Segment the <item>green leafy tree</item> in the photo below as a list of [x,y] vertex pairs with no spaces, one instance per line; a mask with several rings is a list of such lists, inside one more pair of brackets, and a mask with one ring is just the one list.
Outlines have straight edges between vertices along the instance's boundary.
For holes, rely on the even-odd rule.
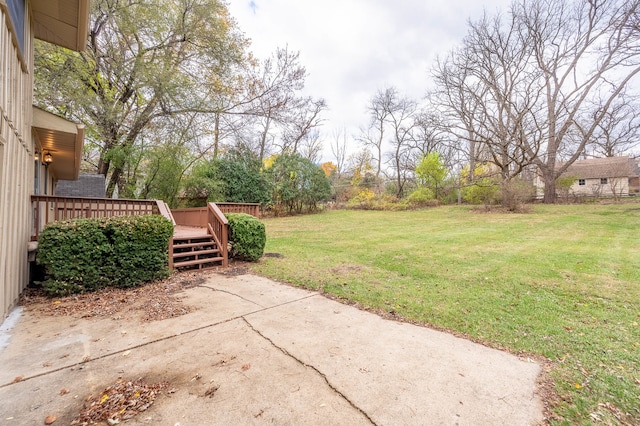
[[249,43],[236,28],[223,2],[218,0],[140,0],[135,2],[122,0],[97,0],[92,2],[91,18],[87,51],[80,53],[70,52],[45,43],[36,43],[36,102],[43,107],[85,123],[88,127],[88,149],[97,151],[96,171],[109,177],[107,193],[111,197],[117,185],[120,189],[125,187],[133,147],[140,142],[140,137],[151,124],[164,118],[195,112],[212,113],[220,109],[215,95],[227,92],[237,81],[238,70],[246,63],[245,47]]
[[219,202],[258,203],[265,205],[271,201],[271,191],[269,179],[262,171],[262,164],[257,155],[245,149],[237,148],[226,152],[223,156],[207,161],[201,161],[195,166],[191,175],[185,182],[185,193],[190,205],[201,205],[208,201]]
[[215,160],[201,162],[195,165],[191,174],[186,180],[184,187],[184,195],[187,200],[188,207],[194,207],[206,205],[207,201],[219,201],[223,200],[224,183],[219,178],[217,163]]
[[254,203],[267,204],[271,198],[270,189],[270,184],[265,175],[261,172],[262,164],[257,155],[246,149],[239,148],[226,152],[222,158],[216,160],[217,164],[218,179],[223,183],[222,194],[225,202]]
[[286,210],[290,213],[301,213],[306,210],[311,211],[317,210],[318,204],[331,198],[331,188],[330,183],[322,168],[314,164],[309,160],[297,154],[285,154],[277,157],[267,171],[272,183],[272,201],[276,215]]
[[432,152],[424,156],[416,168],[415,171],[421,185],[425,186],[432,191],[435,198],[439,200],[442,195],[442,189],[449,173],[446,167],[440,159],[438,152]]

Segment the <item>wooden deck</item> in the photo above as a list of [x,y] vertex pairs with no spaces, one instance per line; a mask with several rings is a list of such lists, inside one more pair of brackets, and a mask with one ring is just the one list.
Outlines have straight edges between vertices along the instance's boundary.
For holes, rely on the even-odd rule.
[[197,238],[204,236],[208,236],[207,230],[205,228],[188,226],[180,225],[175,225],[173,237],[177,239]]

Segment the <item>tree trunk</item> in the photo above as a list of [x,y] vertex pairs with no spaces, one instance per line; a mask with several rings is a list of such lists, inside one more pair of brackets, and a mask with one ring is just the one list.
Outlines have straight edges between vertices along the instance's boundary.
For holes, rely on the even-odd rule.
[[214,146],[213,159],[217,159],[219,151],[219,131],[220,113],[216,112],[214,115]]
[[556,183],[555,174],[552,170],[552,172],[544,172],[543,176],[544,184],[544,193],[543,202],[546,204],[554,204],[556,201]]

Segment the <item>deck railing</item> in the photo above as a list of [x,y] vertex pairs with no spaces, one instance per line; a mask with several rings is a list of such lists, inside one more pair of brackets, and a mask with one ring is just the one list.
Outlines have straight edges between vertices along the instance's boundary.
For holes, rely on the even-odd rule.
[[244,213],[252,215],[258,218],[260,217],[260,203],[235,203],[217,202],[216,204],[223,213]]
[[201,207],[198,208],[172,209],[171,212],[174,218],[177,225],[196,227],[203,228],[207,228],[208,212],[208,207]]
[[[208,207],[200,207],[196,208],[192,208],[172,209],[171,212],[177,225],[190,226],[194,227],[207,228],[208,218]],[[218,203],[217,201],[216,205],[222,213],[244,213],[259,217],[260,213],[260,204],[254,203]]]
[[31,241],[37,241],[40,232],[47,224],[55,221],[79,218],[94,218],[118,216],[150,214],[161,214],[173,221],[170,210],[163,201],[153,200],[115,199],[53,196],[44,195],[32,195],[33,227]]
[[207,231],[215,239],[216,243],[220,249],[223,260],[222,266],[225,267],[228,265],[228,220],[218,206],[214,203],[208,203],[207,208]]

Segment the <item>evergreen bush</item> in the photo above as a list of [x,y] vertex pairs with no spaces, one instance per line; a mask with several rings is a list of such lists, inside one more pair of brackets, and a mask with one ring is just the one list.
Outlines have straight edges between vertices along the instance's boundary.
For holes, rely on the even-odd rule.
[[42,284],[46,292],[52,295],[64,295],[95,290],[107,286],[130,287],[168,275],[167,258],[168,243],[173,231],[173,224],[161,215],[141,215],[95,219],[79,219],[56,222],[48,225],[41,234],[39,239],[37,261],[45,267],[45,280]]
[[264,223],[253,216],[242,213],[226,213],[229,225],[229,240],[231,247],[229,257],[250,261],[256,261],[263,255],[266,242],[266,233]]

